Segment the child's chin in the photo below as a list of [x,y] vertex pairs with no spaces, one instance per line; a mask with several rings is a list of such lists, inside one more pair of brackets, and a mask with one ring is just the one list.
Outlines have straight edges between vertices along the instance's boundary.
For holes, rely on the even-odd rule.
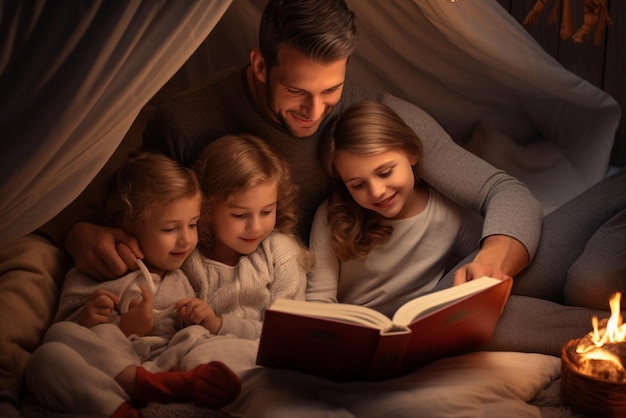
[[167,268],[163,268],[163,270],[167,271],[171,271],[181,269],[183,264],[183,261],[179,261],[181,262],[172,263],[167,266]]
[[385,218],[389,218],[393,217],[393,213],[389,210],[379,209],[375,209],[375,213],[376,212],[380,215]]

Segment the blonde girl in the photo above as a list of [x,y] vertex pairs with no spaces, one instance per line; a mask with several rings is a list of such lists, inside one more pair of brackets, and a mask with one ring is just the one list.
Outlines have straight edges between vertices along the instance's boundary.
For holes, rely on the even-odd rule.
[[332,178],[334,185],[330,196],[317,210],[311,233],[310,248],[316,259],[315,266],[309,275],[307,299],[334,302],[338,301],[369,306],[390,316],[405,302],[432,289],[454,263],[477,248],[481,229],[476,215],[455,204],[429,185],[420,180],[419,173],[423,158],[421,141],[399,116],[386,105],[375,102],[362,102],[347,109],[335,120],[322,141],[320,151],[323,165]]
[[65,279],[55,323],[47,332],[44,342],[31,357],[26,369],[26,381],[30,390],[40,403],[58,412],[89,414],[117,417],[140,417],[139,409],[150,402],[193,402],[201,406],[218,408],[232,402],[240,391],[240,381],[230,368],[217,361],[201,364],[186,370],[180,361],[199,336],[210,335],[212,312],[207,303],[195,297],[194,285],[180,269],[184,261],[195,251],[198,239],[197,226],[200,216],[202,196],[198,182],[193,171],[160,154],[142,152],[132,156],[114,173],[104,207],[112,222],[135,235],[142,247],[145,258],[138,262],[139,269],[115,280],[104,282],[95,281],[74,269],[70,271]]
[[307,272],[312,264],[311,255],[295,235],[298,218],[295,201],[298,192],[292,181],[288,164],[263,140],[255,136],[242,134],[222,136],[207,146],[194,167],[204,195],[202,215],[199,225],[200,252],[192,255],[182,268],[187,274],[199,278],[203,285],[199,296],[207,300],[221,326],[211,331],[219,335],[231,335],[247,339],[257,339],[260,335],[264,312],[278,297],[304,299]]

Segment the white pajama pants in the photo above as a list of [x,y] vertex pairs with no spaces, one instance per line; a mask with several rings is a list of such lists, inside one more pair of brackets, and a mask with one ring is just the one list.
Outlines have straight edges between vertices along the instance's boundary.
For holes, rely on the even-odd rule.
[[25,370],[25,380],[30,393],[42,405],[58,412],[87,414],[97,416],[111,416],[122,403],[129,401],[130,397],[115,380],[115,376],[129,366],[134,365],[141,366],[152,372],[166,371],[173,369],[187,370],[212,359],[204,360],[210,351],[205,347],[194,354],[193,359],[184,360],[195,345],[204,346],[216,336],[211,337],[209,331],[200,326],[190,326],[178,332],[170,341],[166,349],[156,358],[142,363],[140,357],[136,354],[130,341],[115,324],[103,324],[87,328],[72,322],[60,322],[51,326],[45,337],[44,342],[31,356]]

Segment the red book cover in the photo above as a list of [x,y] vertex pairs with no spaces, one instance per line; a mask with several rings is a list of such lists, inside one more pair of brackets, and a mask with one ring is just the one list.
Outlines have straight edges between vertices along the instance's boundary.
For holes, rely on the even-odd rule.
[[466,352],[491,339],[496,324],[510,293],[512,281],[482,278],[455,287],[419,297],[400,308],[392,320],[368,308],[350,305],[280,299],[266,311],[257,358],[257,365],[296,370],[340,381],[353,380],[379,380],[401,376],[437,359]]

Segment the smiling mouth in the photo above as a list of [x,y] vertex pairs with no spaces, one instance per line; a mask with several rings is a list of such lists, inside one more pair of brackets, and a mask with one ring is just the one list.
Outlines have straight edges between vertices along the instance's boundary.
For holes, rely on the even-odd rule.
[[315,126],[316,125],[316,121],[314,121],[307,119],[303,119],[299,117],[294,115],[294,118],[299,126],[302,128],[310,128]]
[[383,200],[376,203],[375,202],[375,206],[380,207],[384,207],[389,205],[393,201],[397,194],[398,193],[394,193],[393,195]]

